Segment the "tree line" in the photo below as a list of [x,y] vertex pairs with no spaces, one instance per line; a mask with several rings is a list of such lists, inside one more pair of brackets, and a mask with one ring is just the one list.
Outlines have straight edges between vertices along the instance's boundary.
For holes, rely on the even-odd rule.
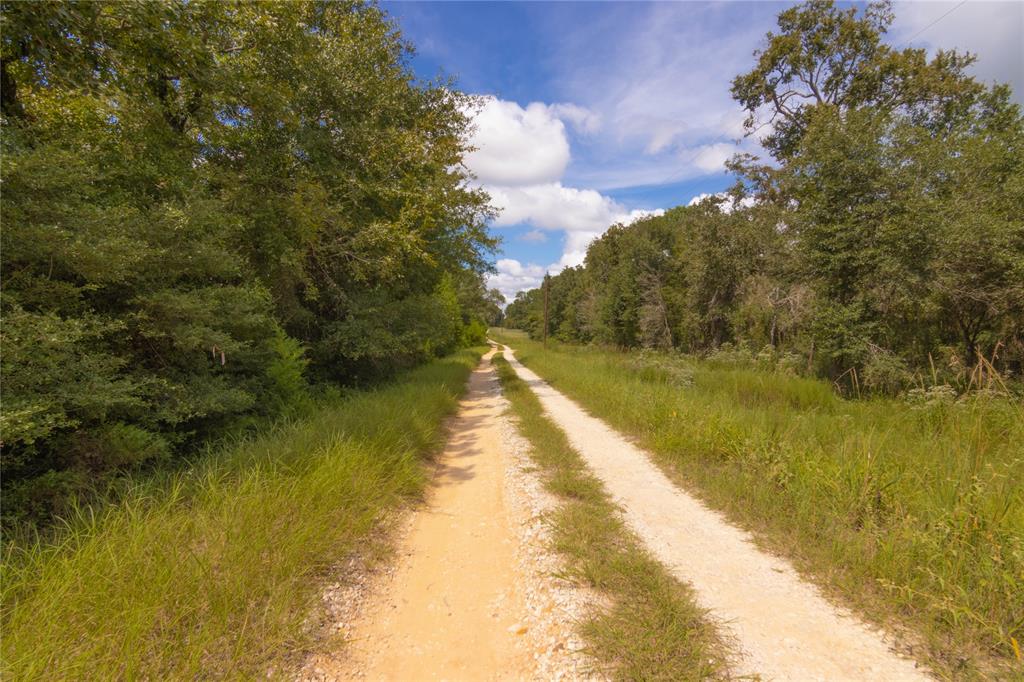
[[[969,384],[982,372],[1019,375],[1024,367],[1024,121],[1007,85],[985,85],[966,74],[975,57],[944,50],[929,59],[924,49],[894,49],[882,40],[894,17],[888,1],[843,10],[828,0],[813,0],[779,13],[777,31],[769,32],[751,71],[734,78],[731,94],[747,110],[746,133],[759,136],[768,158],[737,154],[728,165],[738,180],[729,192],[625,226],[617,224],[589,246],[584,264],[548,278],[548,334],[561,340],[706,353],[739,348],[771,358],[786,356],[804,370],[830,377],[852,390],[896,392],[920,382]],[[507,309],[505,325],[544,335],[544,291],[521,292]]]
[[485,227],[491,214],[486,193],[471,187],[463,164],[474,101],[445,80],[419,82],[407,64],[412,49],[380,8],[360,2],[2,2],[2,465],[4,522],[8,525],[47,518],[125,472],[183,458],[206,440],[296,408],[324,386],[370,382],[461,345],[480,342],[502,299],[483,284],[496,243]]

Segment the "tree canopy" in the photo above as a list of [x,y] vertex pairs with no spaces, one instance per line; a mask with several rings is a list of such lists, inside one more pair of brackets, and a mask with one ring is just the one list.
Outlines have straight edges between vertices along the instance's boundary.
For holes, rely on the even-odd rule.
[[[985,86],[965,73],[974,57],[942,51],[929,61],[922,50],[895,50],[882,41],[893,15],[887,2],[842,10],[826,0],[813,0],[781,12],[778,33],[769,33],[753,70],[733,80],[733,96],[749,112],[748,132],[758,134],[760,116],[767,114],[768,130],[761,140],[774,161],[739,155],[730,164],[738,180],[731,192],[627,226],[614,226],[588,248],[585,264],[550,278],[550,333],[560,339],[711,353],[728,343],[801,358],[799,367],[880,391],[898,391],[927,373],[931,381],[963,381],[980,361],[1014,375],[1024,369],[1024,118],[1005,85]],[[507,310],[507,323],[542,335],[542,296],[535,291],[520,294]]]
[[937,131],[960,116],[985,89],[964,72],[975,60],[974,56],[941,50],[930,62],[924,49],[909,48],[898,51],[882,41],[894,18],[890,0],[870,2],[863,7],[838,8],[832,0],[810,0],[778,14],[779,33],[768,32],[765,47],[754,53],[758,63],[749,73],[737,76],[732,83],[733,97],[749,112],[745,126],[749,134],[768,129],[761,141],[764,147],[781,159],[793,155],[816,112],[836,110],[842,112],[866,108],[884,112],[899,112]]
[[462,161],[475,102],[446,81],[420,83],[406,64],[411,48],[381,10],[363,2],[162,2],[2,3],[2,247],[4,512],[11,518],[41,518],[60,508],[68,498],[121,471],[183,455],[204,439],[258,416],[279,413],[320,381],[366,382],[481,337],[495,305],[482,284],[496,241],[487,233],[488,196],[470,186]]

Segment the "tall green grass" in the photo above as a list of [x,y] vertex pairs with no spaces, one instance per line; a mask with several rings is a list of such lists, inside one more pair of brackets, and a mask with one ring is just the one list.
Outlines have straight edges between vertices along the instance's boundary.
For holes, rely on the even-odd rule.
[[288,659],[311,641],[306,622],[318,602],[318,577],[366,537],[389,509],[422,490],[426,475],[421,461],[441,444],[443,418],[454,410],[479,351],[463,351],[411,372],[396,383],[342,399],[300,420],[224,447],[188,471],[137,485],[122,500],[97,511],[81,510],[53,540],[5,546],[3,561],[3,678],[8,680],[53,679],[172,679],[264,677],[272,667],[281,673]]
[[755,534],[762,544],[787,556],[830,593],[874,620],[910,634],[903,644],[946,676],[1015,676],[1024,673],[1019,653],[1024,637],[1024,411],[1017,400],[987,396],[913,404],[895,399],[843,400],[826,383],[768,370],[703,361],[674,354],[636,354],[553,344],[548,351],[520,334],[497,331],[492,336],[516,349],[518,358],[562,391],[617,428],[637,438],[670,475]]

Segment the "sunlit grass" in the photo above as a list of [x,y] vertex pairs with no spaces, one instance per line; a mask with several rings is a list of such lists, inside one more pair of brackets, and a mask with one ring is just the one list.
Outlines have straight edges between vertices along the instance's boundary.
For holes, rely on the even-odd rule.
[[695,605],[690,588],[674,579],[667,570],[649,555],[623,523],[599,481],[587,472],[580,456],[570,446],[565,434],[546,417],[538,400],[526,384],[520,380],[507,362],[499,355],[494,358],[504,390],[520,430],[529,441],[531,458],[539,465],[547,489],[559,497],[561,503],[552,516],[553,547],[567,558],[565,576],[593,589],[600,600],[579,625],[590,654],[604,673],[618,680],[701,680],[727,677],[729,672],[723,641],[703,610]]
[[210,453],[193,470],[136,486],[120,502],[93,513],[85,509],[52,541],[6,546],[3,567],[3,679],[138,679],[255,678],[280,665],[309,641],[304,623],[316,605],[319,576],[365,538],[386,511],[421,490],[426,477],[421,461],[441,443],[443,418],[453,410],[480,352],[464,351],[415,370],[396,383],[323,406],[311,416]]
[[646,447],[669,474],[735,521],[754,531],[763,544],[792,558],[800,569],[842,600],[878,622],[907,627],[917,635],[906,639],[914,654],[948,676],[1015,674],[1023,668],[1016,652],[1024,635],[1024,410],[1013,400],[985,396],[916,407],[894,399],[844,400],[833,393],[827,383],[772,371],[710,363],[674,354],[634,354],[553,344],[548,351],[520,334],[495,331],[495,339],[512,344],[518,358],[566,394]]

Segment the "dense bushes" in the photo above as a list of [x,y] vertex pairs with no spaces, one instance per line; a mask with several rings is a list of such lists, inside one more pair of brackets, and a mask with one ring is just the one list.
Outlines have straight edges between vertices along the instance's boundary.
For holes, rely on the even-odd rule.
[[146,3],[2,3],[3,510],[6,522],[45,518],[74,496],[115,474],[179,456],[197,442],[302,401],[310,381],[369,381],[455,348],[495,304],[481,283],[494,242],[486,233],[487,196],[468,187],[461,165],[472,101],[445,83],[416,83],[405,62],[409,47],[379,9],[359,3],[292,2],[241,4],[170,0]]
[[[780,13],[778,35],[770,34],[753,70],[733,81],[733,94],[750,113],[749,132],[770,119],[772,133],[761,141],[774,158],[770,164],[745,155],[732,160],[739,181],[733,191],[626,226],[615,226],[589,247],[585,264],[549,279],[549,334],[567,340],[707,352],[727,342],[747,347],[751,357],[764,346],[801,356],[800,366],[837,380],[851,391],[895,392],[920,383],[986,384],[992,369],[1019,374],[1024,368],[1024,119],[1005,86],[985,87],[964,73],[973,58],[942,52],[929,62],[923,50],[892,50],[880,40],[892,17],[886,2],[841,11],[829,2],[816,0]],[[540,335],[543,324],[543,293],[539,290],[523,293],[509,307],[505,324]]]

